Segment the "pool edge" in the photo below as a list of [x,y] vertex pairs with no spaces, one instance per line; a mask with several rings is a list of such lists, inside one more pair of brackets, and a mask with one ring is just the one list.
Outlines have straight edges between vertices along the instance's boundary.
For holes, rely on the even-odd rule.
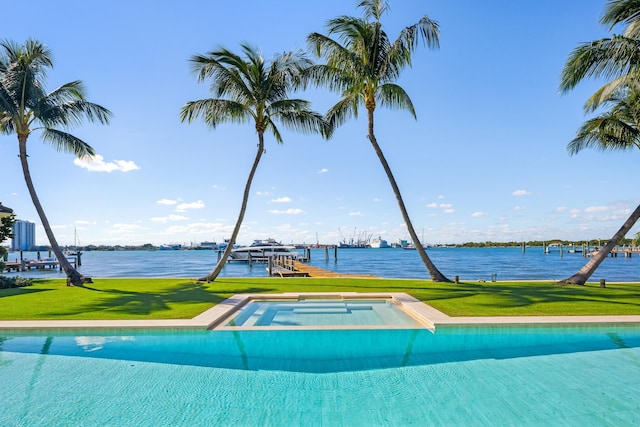
[[[279,294],[236,294],[191,319],[118,320],[22,320],[0,321],[0,330],[84,330],[88,329],[99,330],[132,330],[139,329],[146,330],[161,329],[166,330],[177,329],[214,329],[233,313],[252,299],[271,299],[276,298],[289,299],[330,297],[347,299],[362,298],[390,299],[400,303],[408,314],[421,323],[428,329],[459,327],[515,326],[536,325],[545,326],[560,325],[564,326],[577,325],[602,325],[607,324],[632,325],[636,324],[640,327],[640,315],[571,316],[505,316],[483,317],[451,317],[429,305],[405,293],[393,292],[364,293],[350,292],[318,293],[310,292],[294,292]],[[324,329],[346,329],[343,327],[327,327]],[[372,329],[367,327],[354,327],[350,329]],[[297,328],[301,329],[318,329],[316,328]]]

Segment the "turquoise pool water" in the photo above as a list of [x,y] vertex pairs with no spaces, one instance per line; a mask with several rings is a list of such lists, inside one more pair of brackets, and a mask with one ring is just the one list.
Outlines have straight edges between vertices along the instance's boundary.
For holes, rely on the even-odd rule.
[[418,328],[420,324],[407,314],[400,307],[389,300],[325,300],[313,298],[292,301],[288,300],[254,300],[249,302],[241,308],[225,326],[276,326],[289,327],[312,326],[404,326],[411,325]]
[[0,398],[5,403],[0,414],[0,425],[7,426],[213,426],[291,426],[376,426],[380,425],[459,426],[638,425],[640,421],[640,328],[614,326],[605,328],[441,328],[434,333],[425,329],[333,330],[205,331],[139,332],[126,333],[24,334],[0,332]]

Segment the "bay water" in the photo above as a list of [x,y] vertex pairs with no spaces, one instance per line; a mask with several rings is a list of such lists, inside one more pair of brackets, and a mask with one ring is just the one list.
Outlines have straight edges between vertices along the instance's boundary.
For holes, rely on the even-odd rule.
[[[461,281],[560,280],[569,277],[581,268],[589,259],[578,253],[559,252],[545,253],[542,247],[526,248],[525,252],[520,248],[465,248],[438,247],[428,249],[427,253],[439,270],[452,281],[457,275]],[[160,250],[156,251],[85,251],[81,257],[82,265],[77,268],[82,274],[92,277],[114,278],[119,277],[202,277],[212,270],[218,260],[218,252],[211,250]],[[417,251],[392,248],[380,249],[351,249],[310,249],[310,265],[345,274],[364,274],[387,278],[430,279]],[[640,256],[635,254],[628,259],[621,255],[605,259],[590,280],[596,282],[603,278],[607,281],[640,281]],[[220,277],[267,277],[265,263],[248,264],[243,262],[230,262],[224,268]],[[9,276],[18,275],[35,278],[63,278],[65,274],[57,269],[4,273]],[[7,261],[20,260],[20,252],[10,252]],[[37,252],[23,252],[24,259],[37,259]],[[47,253],[41,253],[41,258],[49,257]]]

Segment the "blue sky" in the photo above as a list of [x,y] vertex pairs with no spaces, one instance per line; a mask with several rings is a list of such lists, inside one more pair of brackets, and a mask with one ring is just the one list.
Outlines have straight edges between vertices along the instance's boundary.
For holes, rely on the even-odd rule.
[[[377,108],[375,133],[396,177],[415,228],[430,244],[463,242],[609,238],[640,201],[633,185],[639,154],[586,151],[570,157],[565,148],[584,119],[583,102],[604,82],[586,81],[568,95],[558,91],[561,70],[571,50],[580,44],[610,35],[599,23],[605,0],[542,0],[533,2],[449,0],[391,1],[391,11],[382,20],[391,38],[426,14],[441,24],[440,50],[419,49],[398,82],[409,94],[419,115],[415,121],[408,112]],[[93,163],[80,162],[42,142],[36,131],[27,143],[33,180],[60,244],[72,244],[75,228],[81,244],[191,243],[229,238],[240,207],[243,189],[258,141],[252,126],[227,124],[211,130],[200,122],[181,124],[178,111],[188,101],[209,97],[207,84],[198,84],[187,62],[192,55],[205,53],[221,45],[238,52],[241,41],[258,46],[267,59],[279,52],[306,47],[305,38],[311,32],[325,32],[326,21],[342,14],[360,16],[355,0],[328,0],[317,2],[248,0],[243,2],[184,0],[180,2],[114,0],[107,2],[30,1],[28,15],[16,1],[5,5],[3,15],[22,19],[4,19],[0,37],[23,43],[29,36],[46,44],[53,52],[55,66],[48,76],[47,89],[79,78],[87,87],[89,100],[110,109],[114,115],[110,126],[86,124],[72,130],[98,152]],[[386,177],[366,137],[366,113],[338,129],[331,141],[285,131],[282,146],[268,135],[267,148],[254,181],[239,244],[270,236],[284,243],[334,243],[356,235],[381,236],[391,242],[409,237]],[[0,135],[1,201],[15,210],[19,218],[37,223],[37,244],[48,244],[27,191],[17,156],[17,138]],[[339,99],[335,93],[315,89],[296,96],[310,100],[316,110],[323,112]]]

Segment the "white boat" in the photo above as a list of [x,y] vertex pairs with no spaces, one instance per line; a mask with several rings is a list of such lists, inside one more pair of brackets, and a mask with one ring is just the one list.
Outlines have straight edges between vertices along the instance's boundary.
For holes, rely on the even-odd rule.
[[268,259],[270,257],[282,256],[294,258],[300,258],[300,254],[295,250],[295,246],[287,246],[277,242],[273,239],[268,239],[264,240],[255,240],[252,245],[235,248],[232,250],[230,256],[231,260],[240,261],[248,261],[249,259],[257,261]]
[[387,248],[389,247],[388,242],[380,237],[376,238],[378,239],[372,239],[370,243],[370,247],[373,248]]

